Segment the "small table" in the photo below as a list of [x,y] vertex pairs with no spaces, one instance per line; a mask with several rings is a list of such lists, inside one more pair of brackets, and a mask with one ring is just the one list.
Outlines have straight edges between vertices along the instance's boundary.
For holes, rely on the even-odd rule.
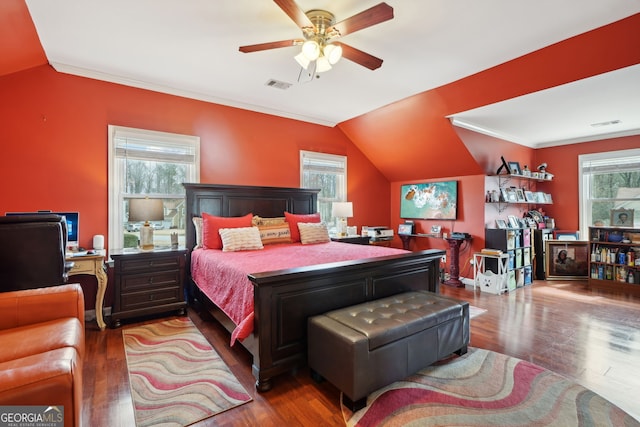
[[[481,290],[496,294],[500,294],[504,292],[508,292],[507,281],[507,274],[509,258],[509,254],[503,253],[474,253],[474,292],[477,286],[481,286]],[[480,283],[480,277],[486,272],[486,265],[485,260],[486,258],[497,259],[497,280],[499,281],[496,285],[494,289],[483,289]]]
[[450,279],[443,283],[446,285],[462,288],[464,287],[464,283],[459,280],[459,256],[460,248],[463,242],[471,240],[470,238],[447,238],[445,239],[448,243],[450,248],[451,257],[450,270]]
[[73,268],[68,272],[68,276],[84,274],[96,277],[98,285],[97,290],[95,308],[97,325],[103,331],[106,327],[103,317],[103,305],[107,284],[107,275],[104,268],[104,255],[84,255],[82,256],[74,256],[65,258],[67,262],[73,262],[74,264]]

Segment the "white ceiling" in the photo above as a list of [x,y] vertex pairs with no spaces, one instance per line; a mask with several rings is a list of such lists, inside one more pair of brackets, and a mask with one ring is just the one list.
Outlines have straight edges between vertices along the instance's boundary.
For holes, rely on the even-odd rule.
[[[454,81],[562,40],[640,12],[640,0],[482,0],[387,0],[394,9],[394,19],[343,37],[341,41],[384,60],[383,66],[374,72],[345,59],[309,83],[297,83],[300,68],[293,58],[300,48],[291,47],[246,54],[238,51],[239,46],[301,37],[301,31],[272,0],[26,0],[49,63],[58,71],[331,126],[407,97]],[[456,115],[470,127],[518,143],[532,146],[552,144],[556,141],[573,142],[596,132],[612,132],[613,126],[583,130],[587,124],[618,119],[623,126],[614,129],[640,133],[640,73],[637,66],[584,81]],[[296,0],[301,10],[324,9],[331,11],[340,21],[377,4],[380,0]],[[266,86],[271,79],[293,84],[286,90]]]

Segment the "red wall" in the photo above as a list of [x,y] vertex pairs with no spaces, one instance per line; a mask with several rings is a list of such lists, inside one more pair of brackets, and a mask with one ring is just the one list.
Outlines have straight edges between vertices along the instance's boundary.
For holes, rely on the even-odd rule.
[[[3,148],[0,163],[0,179],[1,185],[0,212],[48,209],[61,211],[78,210],[81,216],[80,246],[91,247],[93,235],[108,233],[108,183],[107,124],[201,136],[201,182],[296,187],[300,185],[299,150],[309,150],[348,156],[348,197],[354,204],[354,217],[349,220],[350,225],[388,224],[390,191],[388,182],[371,163],[340,130],[184,98],[58,73],[48,66],[41,66],[29,70],[0,77],[0,142]],[[88,308],[94,307],[95,289],[83,282]],[[106,305],[111,304],[108,291]]]

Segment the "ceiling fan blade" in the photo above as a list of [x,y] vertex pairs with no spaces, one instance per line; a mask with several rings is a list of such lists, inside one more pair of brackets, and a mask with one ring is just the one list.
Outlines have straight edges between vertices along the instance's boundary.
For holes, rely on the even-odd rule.
[[272,49],[287,47],[293,46],[301,44],[304,40],[290,39],[292,40],[287,40],[272,42],[243,46],[239,47],[239,51],[247,53]]
[[394,16],[392,7],[385,3],[381,3],[342,21],[335,24],[332,28],[335,29],[343,36],[386,21],[392,19]]
[[342,57],[343,57],[365,67],[371,70],[374,70],[382,66],[383,60],[360,50],[352,47],[343,43],[333,43],[342,46]]
[[274,1],[300,28],[311,27],[313,29],[314,25],[307,16],[297,5],[294,0],[274,0]]

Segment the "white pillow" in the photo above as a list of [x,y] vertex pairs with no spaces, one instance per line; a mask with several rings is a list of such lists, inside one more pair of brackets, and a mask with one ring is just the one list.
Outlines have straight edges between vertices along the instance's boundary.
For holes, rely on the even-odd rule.
[[330,239],[326,225],[327,224],[321,223],[297,223],[300,234],[301,242],[303,244],[325,243],[330,241]]
[[202,217],[198,217],[194,216],[192,219],[193,225],[194,223],[195,231],[196,243],[194,249],[197,249],[202,247],[202,233],[203,221]]
[[219,232],[222,242],[222,251],[228,251],[257,250],[264,248],[260,238],[260,233],[257,227],[241,227],[239,228],[220,228]]

